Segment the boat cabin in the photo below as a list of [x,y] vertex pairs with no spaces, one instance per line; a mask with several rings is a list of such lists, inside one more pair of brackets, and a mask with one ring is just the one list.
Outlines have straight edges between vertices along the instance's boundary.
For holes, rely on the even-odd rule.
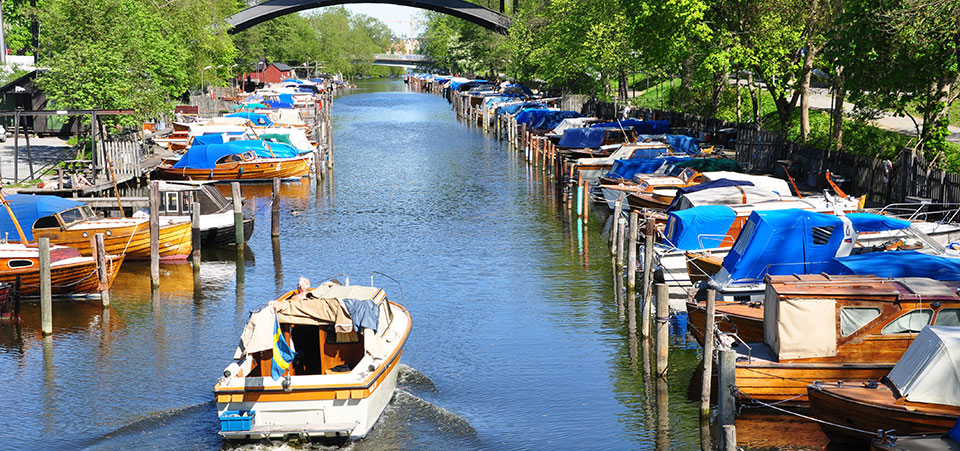
[[232,202],[211,184],[184,182],[159,182],[160,199],[158,209],[159,214],[165,216],[191,216],[194,202],[200,202],[200,215],[216,214],[232,210]]

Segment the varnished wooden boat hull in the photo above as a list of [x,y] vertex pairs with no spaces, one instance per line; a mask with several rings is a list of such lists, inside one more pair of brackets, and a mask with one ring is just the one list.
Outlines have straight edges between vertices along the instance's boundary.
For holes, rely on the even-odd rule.
[[[52,294],[58,296],[80,296],[97,294],[100,290],[100,286],[97,271],[96,262],[92,260],[87,260],[82,262],[63,264],[54,263],[51,267],[51,282]],[[0,282],[15,284],[17,275],[21,275],[21,295],[26,296],[39,296],[40,283],[39,272],[39,267],[35,266],[30,268],[0,271]],[[110,256],[111,262],[108,266],[108,282],[107,289],[113,283],[124,259],[124,255]]]
[[[100,233],[104,233],[104,243],[107,255],[125,255],[127,259],[133,260],[150,259],[150,242],[149,223],[141,220],[138,224],[120,227],[74,230],[68,229],[64,231],[54,232],[34,230],[35,238],[46,237],[50,239],[51,243],[76,248],[83,256],[92,256],[93,252],[90,237]],[[174,259],[187,259],[192,251],[191,223],[185,222],[181,223],[160,223],[159,246],[160,258],[165,260]]]
[[[888,388],[882,386],[875,389],[853,386],[840,388],[836,387],[808,388],[808,395],[814,416],[830,423],[843,425],[866,431],[895,430],[897,436],[927,434],[945,434],[955,423],[960,415],[960,407],[911,403],[898,403]],[[867,447],[874,436],[821,423],[820,426],[833,442]]]
[[216,169],[200,169],[178,168],[164,165],[158,166],[156,170],[160,179],[179,180],[264,181],[276,178],[286,179],[303,177],[310,174],[310,156],[303,156],[286,160],[278,161],[271,160],[266,162],[250,161],[217,165]]
[[[725,316],[717,318],[716,324],[722,332],[735,332],[746,343],[764,342],[763,323],[763,312],[762,307],[752,307],[739,303],[718,301],[716,305],[716,312]],[[687,302],[688,324],[693,331],[693,335],[699,344],[703,346],[703,331],[705,330],[706,302]]]
[[[686,266],[691,283],[696,286],[697,283],[706,281],[711,277],[719,272],[722,267],[723,258],[714,257],[710,255],[692,252],[686,252],[687,261]],[[727,247],[732,244],[725,239],[721,245]]]
[[749,404],[754,400],[770,403],[775,402],[797,405],[808,404],[807,386],[817,381],[841,381],[849,385],[859,385],[870,380],[876,381],[888,374],[896,362],[884,363],[775,363],[754,361],[754,362],[738,362],[735,371],[736,384],[742,395],[741,402]]

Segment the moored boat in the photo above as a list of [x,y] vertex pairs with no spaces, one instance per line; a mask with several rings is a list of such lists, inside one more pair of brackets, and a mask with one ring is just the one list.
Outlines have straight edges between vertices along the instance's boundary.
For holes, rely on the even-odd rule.
[[[177,182],[163,181],[159,183],[160,201],[158,206],[161,223],[177,223],[190,222],[192,218],[193,205],[196,201],[200,206],[200,238],[202,243],[213,245],[232,244],[236,241],[233,204],[218,190],[213,186],[207,183],[181,181]],[[249,239],[252,234],[255,218],[251,216],[243,216],[243,236],[245,241]],[[135,216],[145,214],[138,212]]]
[[287,179],[297,179],[309,175],[313,157],[311,153],[301,153],[291,146],[280,143],[271,143],[261,140],[248,140],[190,147],[184,155],[174,164],[165,163],[158,166],[156,170],[160,178],[170,180],[254,181],[266,181],[274,178]]
[[926,326],[917,336],[891,371],[881,382],[862,385],[814,383],[807,388],[813,415],[823,421],[819,424],[833,443],[866,446],[879,430],[888,436],[907,436],[923,434],[946,434],[957,422],[960,415],[960,331],[957,310],[953,310],[951,326]]
[[298,289],[288,292],[250,315],[232,364],[227,367],[214,389],[221,426],[220,435],[232,440],[256,440],[264,438],[304,437],[309,438],[360,438],[367,434],[393,395],[398,372],[398,363],[412,324],[410,315],[404,307],[387,299],[384,290],[370,286],[353,286],[332,280],[309,290],[309,283],[302,279]]

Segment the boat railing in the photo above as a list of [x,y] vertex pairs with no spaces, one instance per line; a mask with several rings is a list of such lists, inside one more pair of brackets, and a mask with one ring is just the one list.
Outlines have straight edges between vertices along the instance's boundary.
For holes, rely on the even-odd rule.
[[955,223],[960,216],[960,203],[924,202],[906,202],[886,205],[876,213],[911,221],[923,221],[947,223]]
[[[374,276],[379,275],[391,280],[396,283],[399,289],[401,295],[401,299],[402,305],[406,305],[405,296],[403,291],[402,284],[398,280],[393,277],[381,272],[376,271],[372,271],[370,277],[372,287],[374,284]],[[389,301],[387,301],[387,309],[389,317],[388,320],[388,324],[392,323],[393,317],[394,317],[391,306]]]
[[[699,249],[703,250],[710,249],[720,248],[722,243],[728,239],[733,240],[735,239],[729,234],[699,234],[698,239]],[[704,243],[704,239],[718,240],[717,245],[715,246],[707,247]]]

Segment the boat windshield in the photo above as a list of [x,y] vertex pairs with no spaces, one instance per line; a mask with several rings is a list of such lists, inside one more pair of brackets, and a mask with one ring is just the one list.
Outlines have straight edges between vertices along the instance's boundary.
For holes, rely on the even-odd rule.
[[79,222],[83,221],[85,219],[83,213],[79,207],[75,207],[64,211],[59,213],[64,226],[68,227],[73,224]]
[[97,219],[98,216],[96,214],[92,209],[90,206],[85,204],[86,205],[84,205],[80,207],[82,211],[82,212],[86,218],[91,220],[93,219]]

